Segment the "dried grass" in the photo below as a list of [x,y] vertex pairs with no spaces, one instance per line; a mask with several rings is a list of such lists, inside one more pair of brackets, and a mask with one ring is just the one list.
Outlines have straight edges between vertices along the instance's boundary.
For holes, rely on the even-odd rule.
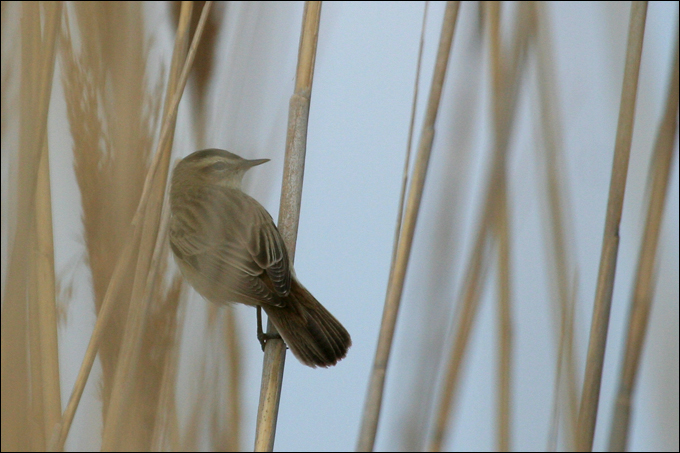
[[[147,47],[138,44],[145,41],[140,4],[127,4],[123,7],[95,3],[75,5],[75,13],[83,43],[80,55],[76,56],[68,27],[65,31],[66,53],[64,68],[64,82],[74,143],[75,168],[83,199],[84,223],[97,304],[100,316],[67,410],[58,449],[63,444],[99,344],[102,345],[104,431],[103,448],[150,449],[160,388],[157,384],[166,371],[165,363],[172,354],[173,339],[176,329],[177,289],[166,294],[158,280],[163,274],[167,255],[163,233],[158,233],[158,225],[168,168],[170,147],[168,119],[164,122],[159,145],[164,153],[156,153],[153,166],[149,165],[161,98],[159,83],[154,90],[149,90],[146,78]],[[179,99],[175,90],[184,88],[187,70],[181,57],[175,59],[166,106],[166,116],[174,119]],[[132,249],[140,252],[135,273],[125,266],[133,257]],[[141,234],[136,218],[142,205],[147,209]],[[178,46],[186,48],[187,26]],[[129,298],[136,302],[134,311],[126,309]],[[159,162],[164,169],[160,177],[154,178]],[[152,202],[143,204],[149,193],[154,193]],[[150,177],[155,185],[148,191]],[[130,223],[135,234],[129,238]],[[123,407],[128,416],[122,418]]]
[[[242,355],[237,321],[232,310],[210,311],[202,365],[195,376],[203,391],[194,399],[185,429],[181,429],[175,400],[182,324],[186,315],[181,277],[168,277],[163,199],[169,168],[176,111],[201,32],[207,26],[209,39],[197,47],[204,55],[193,76],[197,104],[203,106],[220,22],[216,17],[206,21],[211,2],[182,3],[172,65],[164,96],[161,77],[153,80],[147,65],[151,52],[140,3],[73,2],[63,7],[60,2],[2,2],[2,30],[16,11],[21,10],[21,49],[3,50],[2,93],[2,135],[11,134],[10,110],[20,106],[16,172],[3,185],[3,235],[10,236],[2,308],[2,450],[62,450],[97,352],[102,366],[103,449],[168,450],[203,449],[207,440],[209,449],[239,450],[242,443]],[[536,158],[544,161],[548,235],[557,345],[554,416],[548,447],[556,450],[560,417],[566,448],[592,449],[618,241],[616,231],[621,215],[646,5],[634,3],[601,265],[583,395],[576,388],[578,371],[574,342],[575,268],[569,235],[571,217],[561,168],[562,142],[547,18],[539,4],[519,4],[511,47],[501,47],[500,4],[488,4],[483,27],[489,31],[493,104],[493,160],[471,254],[465,268],[451,345],[441,378],[430,387],[441,390],[433,399],[416,392],[419,414],[436,413],[431,424],[422,416],[423,433],[430,429],[429,450],[442,450],[451,434],[466,353],[490,266],[497,261],[498,341],[496,445],[500,451],[512,448],[513,417],[512,382],[513,370],[511,259],[512,232],[508,191],[507,158],[521,78],[530,51],[536,51],[541,130],[546,152]],[[73,142],[74,169],[81,195],[85,261],[91,274],[97,324],[67,408],[62,418],[58,342],[48,144],[45,136],[55,50],[58,42],[67,113]],[[641,247],[610,442],[612,451],[627,448],[632,401],[653,297],[654,268],[677,123],[678,87],[678,52],[676,39],[674,71],[650,169],[647,223]],[[389,355],[427,167],[458,2],[449,2],[436,71],[403,222],[398,221],[386,307],[357,449],[374,449]],[[295,92],[292,101],[279,226],[293,257],[297,235],[309,103],[313,78],[320,5],[311,1],[305,8]],[[283,342],[269,341],[265,358],[255,449],[273,449],[285,353]],[[193,112],[198,143],[206,138],[206,124],[200,107]],[[15,95],[10,86],[20,78],[20,91]],[[14,157],[2,147],[3,162]]]
[[[46,153],[47,117],[51,92],[56,39],[55,35],[61,15],[61,3],[48,3],[26,2],[21,4],[21,78],[20,99],[18,183],[15,226],[10,230],[14,233],[6,274],[0,331],[2,348],[1,354],[2,450],[24,450],[44,447],[46,434],[51,432],[56,420],[54,409],[58,401],[58,382],[45,385],[42,377],[53,379],[56,371],[58,377],[56,349],[47,345],[56,331],[56,324],[49,326],[44,323],[54,321],[48,314],[39,315],[38,303],[35,282],[42,273],[54,267],[44,241],[38,250],[47,254],[36,263],[37,255],[26,251],[36,251],[36,233],[43,239],[46,228],[51,228],[51,223],[36,230],[36,215],[42,223],[49,221],[44,212],[46,172],[39,173],[41,154]],[[41,307],[52,304],[51,310],[54,314],[54,299],[41,301]],[[40,285],[41,296],[47,286]],[[39,178],[42,190],[38,192]],[[36,194],[40,195],[36,205]]]

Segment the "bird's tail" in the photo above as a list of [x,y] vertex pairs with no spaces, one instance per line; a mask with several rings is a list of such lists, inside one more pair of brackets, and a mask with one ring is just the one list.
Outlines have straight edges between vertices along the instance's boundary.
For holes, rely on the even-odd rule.
[[291,290],[284,307],[277,307],[269,305],[262,306],[289,348],[302,363],[311,367],[328,367],[334,365],[346,355],[348,349],[351,345],[351,338],[349,334],[336,318],[317,301],[294,277],[291,281]]

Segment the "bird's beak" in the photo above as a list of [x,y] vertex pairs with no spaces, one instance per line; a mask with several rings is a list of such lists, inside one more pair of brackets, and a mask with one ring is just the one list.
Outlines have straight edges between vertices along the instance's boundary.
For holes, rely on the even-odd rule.
[[270,161],[270,159],[255,159],[251,160],[246,160],[245,165],[249,168],[259,165],[263,164]]

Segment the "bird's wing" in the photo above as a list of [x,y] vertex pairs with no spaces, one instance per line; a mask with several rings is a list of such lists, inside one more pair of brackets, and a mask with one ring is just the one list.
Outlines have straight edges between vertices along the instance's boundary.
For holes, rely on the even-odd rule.
[[[242,193],[236,198],[223,191],[224,198],[215,194],[195,201],[183,212],[176,209],[170,227],[170,240],[174,253],[207,279],[213,285],[220,288],[219,294],[229,295],[233,300],[247,303],[260,302],[280,306],[285,302],[279,296],[286,296],[290,290],[290,267],[284,243],[269,214],[256,200]],[[268,278],[262,278],[265,271]],[[231,221],[225,222],[225,217]]]
[[248,201],[246,209],[250,223],[248,230],[248,236],[244,238],[246,246],[254,262],[265,271],[271,283],[270,287],[278,296],[285,296],[289,294],[291,286],[291,268],[285,244],[269,213],[253,198],[246,196]]

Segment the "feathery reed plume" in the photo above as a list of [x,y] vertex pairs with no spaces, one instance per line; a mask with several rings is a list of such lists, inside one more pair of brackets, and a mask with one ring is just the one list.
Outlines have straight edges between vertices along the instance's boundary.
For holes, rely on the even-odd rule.
[[[120,255],[129,233],[129,226],[138,203],[149,162],[150,152],[160,104],[159,87],[152,91],[148,88],[146,63],[148,55],[148,44],[144,44],[143,22],[140,4],[112,5],[102,1],[73,4],[74,19],[82,42],[80,54],[76,53],[71,34],[69,14],[62,35],[62,77],[73,144],[75,174],[81,192],[82,216],[87,255],[86,260],[91,270],[95,309],[99,312],[115,264]],[[132,272],[127,271],[124,278],[126,282],[117,295],[112,320],[106,328],[99,356],[102,364],[102,383],[103,413],[107,412],[111,389],[132,283]]]

